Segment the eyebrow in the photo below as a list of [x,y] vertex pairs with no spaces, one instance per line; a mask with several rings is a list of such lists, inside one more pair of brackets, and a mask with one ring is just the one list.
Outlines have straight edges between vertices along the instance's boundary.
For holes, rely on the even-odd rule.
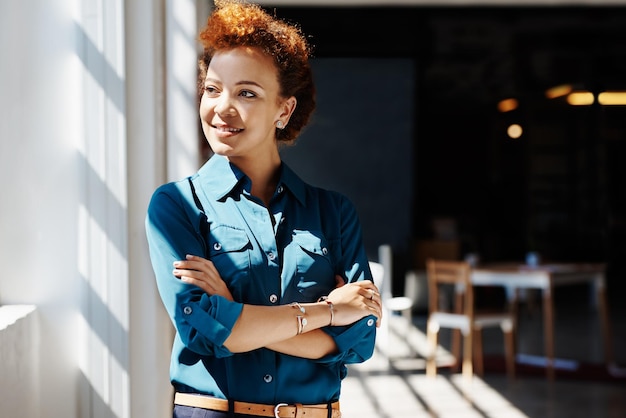
[[[264,87],[260,84],[254,81],[243,80],[238,82],[234,84],[238,86],[241,85],[253,85],[258,87],[262,89],[264,89]],[[210,78],[205,79],[205,84],[208,80],[208,82],[212,82],[217,84],[221,84],[223,83],[219,80]]]

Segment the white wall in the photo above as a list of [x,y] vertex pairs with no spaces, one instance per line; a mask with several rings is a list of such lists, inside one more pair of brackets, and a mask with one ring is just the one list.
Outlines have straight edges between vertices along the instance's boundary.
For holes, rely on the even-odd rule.
[[[167,179],[168,160],[174,159],[179,167],[197,167],[198,155],[194,148],[179,152],[174,146],[166,159],[168,114],[166,87],[167,71],[178,67],[181,75],[195,72],[196,59],[167,63],[177,55],[166,53],[165,0],[1,0],[0,7],[0,175],[3,181],[0,208],[0,263],[6,267],[0,272],[0,304],[33,304],[37,306],[39,375],[38,385],[11,398],[0,397],[0,411],[9,411],[21,404],[27,405],[19,417],[171,417],[171,389],[167,378],[172,329],[157,294],[147,253],[143,223],[151,191]],[[176,36],[184,36],[189,46],[195,42],[194,0],[176,0],[176,4],[191,3],[192,7]],[[196,122],[195,98],[178,109],[178,117]],[[5,392],[14,382],[0,378],[0,392]],[[184,138],[197,145],[197,131],[193,128],[194,139]],[[195,85],[195,76],[187,82]]]
[[[37,0],[2,0],[0,4],[0,48],[2,55],[0,69],[0,176],[2,180],[2,200],[0,206],[0,263],[6,267],[0,273],[0,302],[35,304],[39,307],[41,337],[41,379],[39,388],[41,404],[58,416],[75,417],[77,403],[76,360],[81,346],[75,336],[83,283],[77,273],[77,223],[80,194],[81,169],[76,149],[81,137],[82,124],[80,100],[81,64],[76,58],[75,48],[76,42],[75,27],[71,22],[77,11],[76,2]],[[14,402],[32,402],[27,392],[22,398]],[[1,385],[12,383],[2,381]]]

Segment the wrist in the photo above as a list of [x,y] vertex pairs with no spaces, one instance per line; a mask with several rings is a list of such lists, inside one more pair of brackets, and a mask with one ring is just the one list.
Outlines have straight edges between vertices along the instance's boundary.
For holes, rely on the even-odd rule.
[[323,296],[318,299],[318,302],[322,302],[326,304],[328,306],[330,315],[330,320],[328,324],[328,326],[334,326],[334,307],[333,303],[329,300],[328,301],[328,296]]
[[297,309],[298,313],[296,316],[297,324],[297,333],[296,335],[303,333],[308,322],[307,318],[305,317],[306,313],[306,309],[299,303],[298,302],[294,302],[290,304],[291,307]]

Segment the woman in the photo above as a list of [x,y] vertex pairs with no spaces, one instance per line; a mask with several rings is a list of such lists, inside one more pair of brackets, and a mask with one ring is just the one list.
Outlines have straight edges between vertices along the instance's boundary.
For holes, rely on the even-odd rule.
[[170,371],[172,383],[176,391],[174,417],[278,416],[283,417],[339,417],[340,384],[346,373],[346,364],[366,361],[373,352],[376,328],[381,315],[381,297],[371,279],[356,211],[344,196],[305,184],[279,157],[279,144],[292,142],[309,119],[315,105],[308,46],[299,30],[272,17],[256,5],[224,2],[214,10],[200,36],[205,52],[200,64],[201,101],[199,110],[203,131],[214,154],[191,178],[161,186],[154,194],[149,207],[146,225],[152,263],[161,297],[176,329]]

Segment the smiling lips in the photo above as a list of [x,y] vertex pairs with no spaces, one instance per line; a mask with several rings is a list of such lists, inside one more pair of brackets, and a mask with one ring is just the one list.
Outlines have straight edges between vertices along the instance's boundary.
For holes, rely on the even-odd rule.
[[236,128],[223,125],[224,126],[218,126],[214,125],[213,127],[216,129],[218,133],[227,134],[232,134],[241,132],[243,129]]

